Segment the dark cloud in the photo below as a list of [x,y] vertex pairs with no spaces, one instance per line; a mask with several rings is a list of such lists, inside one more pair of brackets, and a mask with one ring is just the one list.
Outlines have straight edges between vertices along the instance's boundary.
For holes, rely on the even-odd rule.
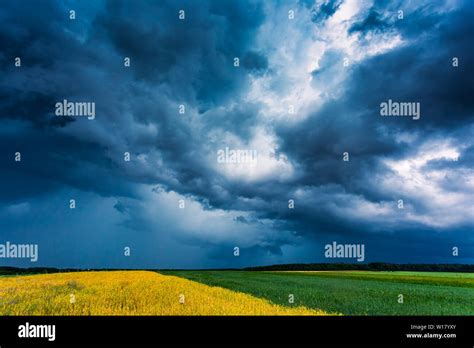
[[[97,17],[93,24],[98,28],[92,35],[92,42],[104,40],[104,35],[123,57],[130,57],[132,61],[131,67],[138,78],[154,83],[163,83],[172,84],[174,95],[187,99],[197,99],[204,109],[213,104],[222,102],[241,87],[245,80],[245,74],[239,74],[233,65],[233,57],[242,57],[249,70],[259,72],[267,66],[264,56],[247,50],[252,44],[255,31],[265,18],[261,3],[229,1],[224,4],[212,1],[200,4],[192,1],[177,3],[170,1],[146,4],[145,9],[140,6],[140,19],[143,15],[142,9],[154,14],[160,21],[130,21],[130,14],[138,11],[136,5],[126,1],[108,2],[107,12]],[[185,10],[185,20],[178,20],[178,10]]]
[[318,3],[314,1],[304,0],[306,1],[301,1],[309,8],[311,8],[311,20],[315,23],[320,23],[333,15],[339,8],[343,2],[343,0],[325,0]]
[[[395,250],[385,260],[436,260],[429,253],[438,252],[440,260],[448,260],[443,246],[463,241],[470,226],[453,212],[443,221],[431,200],[410,191],[394,192],[389,180],[397,176],[396,170],[385,162],[416,158],[425,144],[441,144],[445,138],[460,152],[457,161],[443,157],[430,159],[418,169],[423,172],[453,170],[435,184],[448,193],[463,193],[473,162],[473,79],[474,49],[471,43],[474,9],[467,1],[444,13],[442,5],[379,2],[346,25],[348,36],[357,37],[358,52],[368,51],[373,39],[398,34],[402,42],[391,49],[354,58],[349,67],[342,67],[342,59],[348,54],[339,46],[326,48],[318,62],[318,68],[292,80],[286,78],[299,68],[298,51],[303,57],[307,52],[269,31],[265,23],[277,20],[281,4],[267,6],[258,1],[171,1],[149,2],[110,1],[103,3],[77,4],[77,20],[69,20],[67,7],[51,0],[41,3],[7,1],[1,9],[0,68],[1,152],[0,213],[25,202],[33,202],[31,210],[45,218],[38,226],[57,226],[43,237],[44,244],[55,233],[62,236],[64,226],[58,221],[72,212],[60,210],[57,216],[44,214],[46,209],[75,195],[89,201],[95,210],[104,210],[103,219],[92,210],[84,210],[75,230],[86,229],[92,235],[95,223],[104,230],[93,238],[105,243],[106,238],[118,238],[106,251],[121,250],[123,241],[145,250],[138,264],[154,264],[152,247],[158,244],[168,250],[159,262],[169,265],[239,266],[298,259],[300,249],[304,260],[318,259],[322,242],[362,240],[374,251],[371,260],[382,258],[388,244]],[[273,154],[265,163],[266,150],[261,153],[263,166],[284,156],[293,170],[285,178],[278,168],[264,175],[253,169],[226,171],[216,165],[216,150],[235,144],[240,147],[261,146],[254,138],[263,132],[274,137]],[[312,77],[310,98],[323,98],[295,122],[284,122],[270,112],[283,92],[297,90],[297,80]],[[54,104],[64,99],[96,102],[96,120],[61,118],[54,116]],[[421,120],[380,117],[380,103],[387,100],[421,102]],[[298,3],[315,24],[324,22],[343,6],[343,1],[303,2]],[[34,228],[27,215],[21,228],[13,217],[4,220],[2,227],[9,235]],[[406,199],[413,220],[392,211],[398,198]],[[189,213],[171,210],[182,197],[193,210]],[[414,257],[415,245],[430,239],[432,243]],[[245,259],[236,260],[232,255],[233,246],[239,244]],[[293,65],[281,66],[281,56],[294,55]],[[405,9],[404,20],[396,20],[397,8]],[[22,57],[22,68],[13,67],[15,56]],[[22,152],[22,162],[13,161],[15,151]],[[123,67],[124,56],[132,59],[130,68]],[[177,17],[180,9],[186,12],[184,22]],[[351,159],[347,163],[341,158],[347,150]],[[295,199],[295,209],[288,209],[289,199]],[[453,56],[459,59],[459,67],[452,67]],[[130,152],[131,162],[124,161],[124,152]],[[189,254],[189,261],[172,261]],[[240,58],[240,67],[233,66],[234,57]],[[185,105],[185,114],[179,114],[179,105]],[[314,39],[312,31],[300,36]],[[472,239],[465,239],[464,247],[472,245]],[[295,25],[293,34],[305,30]],[[38,227],[40,236],[46,229]]]
[[264,72],[268,69],[268,62],[267,58],[263,55],[256,52],[251,51],[246,53],[242,60],[242,64],[244,67],[257,74],[260,74]]
[[365,18],[360,22],[355,23],[349,28],[348,32],[351,33],[359,32],[366,33],[370,31],[374,31],[377,30],[382,31],[386,28],[387,24],[383,19],[380,13],[378,13],[375,9],[371,9],[368,14],[366,18]]
[[2,89],[0,92],[0,99],[5,101],[2,106],[2,111],[5,115],[4,117],[23,121],[27,121],[31,123],[33,127],[42,129],[48,127],[63,127],[75,120],[71,118],[60,118],[54,117],[54,106],[57,102],[54,97],[40,92],[32,91],[23,91],[18,89],[12,90]]
[[119,212],[123,214],[125,214],[128,210],[127,208],[122,202],[118,201],[114,206],[115,209]]

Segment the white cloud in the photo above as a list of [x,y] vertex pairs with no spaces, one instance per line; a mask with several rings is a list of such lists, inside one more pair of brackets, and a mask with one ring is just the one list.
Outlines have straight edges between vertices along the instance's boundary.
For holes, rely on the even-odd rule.
[[[417,222],[434,227],[448,227],[459,224],[474,222],[474,187],[473,182],[474,170],[469,170],[453,167],[448,169],[444,168],[432,168],[428,166],[429,162],[434,160],[451,161],[457,161],[461,151],[453,145],[454,142],[448,139],[442,140],[429,140],[422,145],[415,155],[396,160],[386,158],[383,162],[392,170],[392,174],[377,179],[387,192],[391,192],[396,197],[408,197],[407,204],[413,205],[415,209],[407,212],[404,218],[409,221]],[[455,176],[465,179],[456,190],[445,188],[445,179],[449,176]]]
[[256,161],[248,163],[217,163],[217,149],[224,149],[216,144],[211,148],[215,150],[209,154],[209,162],[216,172],[231,180],[250,182],[257,182],[265,180],[284,181],[291,178],[295,171],[292,164],[285,155],[278,152],[277,137],[261,126],[255,129],[251,139],[247,142],[243,142],[240,138],[229,132],[225,133],[221,138],[219,143],[235,150],[245,150],[256,151]]

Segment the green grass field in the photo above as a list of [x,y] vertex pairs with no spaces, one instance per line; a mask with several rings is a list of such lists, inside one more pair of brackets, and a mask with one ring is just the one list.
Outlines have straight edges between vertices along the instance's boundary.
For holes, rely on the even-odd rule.
[[[168,271],[160,273],[178,276],[212,286],[217,286],[246,293],[269,300],[277,304],[288,306],[304,306],[347,315],[474,315],[474,273],[412,272],[333,271],[321,272],[260,272],[238,271]],[[289,294],[294,294],[294,304],[289,303]],[[399,294],[403,294],[403,303],[399,303]]]

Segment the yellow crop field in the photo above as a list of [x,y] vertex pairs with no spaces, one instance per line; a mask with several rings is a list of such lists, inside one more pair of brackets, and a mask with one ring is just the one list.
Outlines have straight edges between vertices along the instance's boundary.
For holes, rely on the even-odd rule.
[[0,277],[0,315],[327,315],[323,311],[299,307],[285,307],[242,293],[206,285],[174,276],[169,276],[147,271],[102,271],[100,272],[82,272],[47,274],[26,276]]

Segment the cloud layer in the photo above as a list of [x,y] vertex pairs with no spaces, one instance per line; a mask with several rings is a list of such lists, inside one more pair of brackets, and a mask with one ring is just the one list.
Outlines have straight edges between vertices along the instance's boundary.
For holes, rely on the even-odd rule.
[[[324,261],[324,244],[332,241],[366,244],[366,261],[415,262],[474,262],[474,88],[473,7],[469,1],[370,2],[317,0],[280,2],[246,1],[115,1],[94,3],[45,1],[39,6],[33,1],[8,1],[1,7],[0,58],[0,120],[0,238],[6,240],[39,244],[41,265],[85,267],[234,267],[256,264]],[[96,119],[56,117],[54,104],[65,100],[96,103]],[[380,104],[388,100],[420,103],[421,119],[380,116]],[[218,163],[217,151],[225,149],[257,151],[257,162]],[[22,264],[21,260],[3,260],[10,265]],[[125,246],[131,247],[131,257],[124,257]],[[453,258],[452,247],[459,247],[459,256]],[[76,200],[76,209],[69,209],[70,199]],[[15,67],[15,57],[21,57],[21,67]],[[16,151],[21,153],[21,162],[14,161]],[[234,256],[234,247],[240,247],[240,256]],[[124,58],[130,58],[130,66],[124,66]]]

